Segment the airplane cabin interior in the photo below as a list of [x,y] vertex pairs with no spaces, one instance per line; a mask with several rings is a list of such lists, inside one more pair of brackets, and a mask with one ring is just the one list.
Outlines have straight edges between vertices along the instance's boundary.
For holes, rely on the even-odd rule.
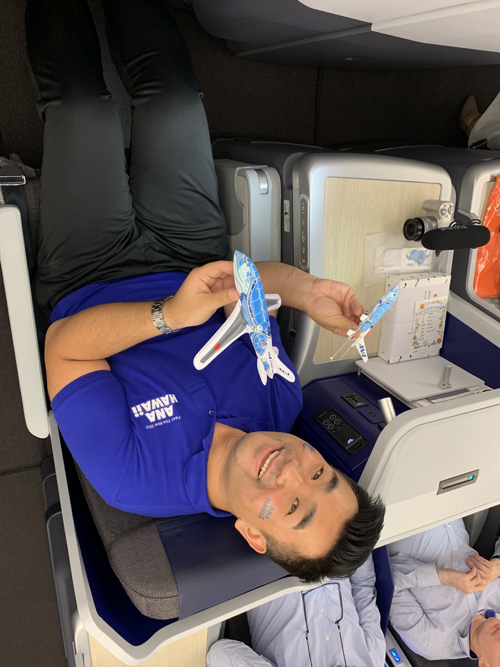
[[[459,115],[470,94],[483,114],[500,91],[499,2],[456,3],[428,0],[420,4],[331,0],[164,0],[188,47],[209,126],[220,204],[227,222],[228,260],[238,251],[254,261],[278,261],[315,276],[349,284],[367,309],[359,324],[360,337],[343,338],[321,327],[303,312],[282,306],[276,315],[283,345],[301,384],[303,407],[290,433],[315,446],[329,464],[386,504],[385,523],[373,554],[377,608],[386,644],[386,667],[464,667],[478,663],[471,657],[427,660],[406,644],[390,621],[394,590],[389,545],[463,518],[471,546],[485,559],[491,559],[500,533],[500,463],[498,429],[500,422],[500,261],[499,257],[500,151],[489,148],[485,137],[469,146]],[[39,243],[43,132],[26,52],[23,0],[0,0],[0,142],[1,382],[0,513],[2,529],[0,567],[0,655],[4,667],[203,667],[212,644],[224,638],[252,646],[247,612],[288,594],[314,590],[319,583],[307,584],[249,546],[234,529],[234,518],[198,514],[159,518],[129,513],[108,505],[88,481],[61,436],[47,396],[43,349],[48,322],[33,303],[32,288]],[[113,64],[106,39],[102,0],[88,0],[99,38],[106,84],[118,107],[127,155],[131,132],[130,99]]]

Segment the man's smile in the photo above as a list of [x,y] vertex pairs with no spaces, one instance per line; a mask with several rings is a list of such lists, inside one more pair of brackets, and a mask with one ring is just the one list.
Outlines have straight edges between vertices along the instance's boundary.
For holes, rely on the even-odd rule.
[[282,448],[278,448],[275,446],[266,446],[263,451],[257,454],[257,476],[259,481],[273,463],[280,455]]

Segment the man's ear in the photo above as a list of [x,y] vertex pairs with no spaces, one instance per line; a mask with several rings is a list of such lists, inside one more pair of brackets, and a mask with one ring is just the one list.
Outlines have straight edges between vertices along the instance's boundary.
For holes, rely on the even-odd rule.
[[485,661],[482,657],[479,657],[478,660],[478,667],[488,667]]
[[238,518],[235,523],[235,527],[241,534],[255,551],[261,554],[266,553],[267,547],[265,537],[258,531],[254,529],[244,521]]

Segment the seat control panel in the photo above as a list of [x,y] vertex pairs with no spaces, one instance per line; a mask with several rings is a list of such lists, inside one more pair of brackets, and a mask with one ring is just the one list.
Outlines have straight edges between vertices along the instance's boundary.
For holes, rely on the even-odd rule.
[[368,403],[363,400],[363,398],[356,394],[346,394],[342,395],[342,399],[344,399],[351,407],[356,408],[368,406]]
[[299,246],[299,265],[302,270],[307,271],[309,267],[309,198],[304,194],[302,194],[299,199],[299,227],[300,231]]
[[313,415],[313,419],[349,454],[353,454],[357,452],[368,444],[368,440],[365,438],[334,409],[330,406],[326,406]]

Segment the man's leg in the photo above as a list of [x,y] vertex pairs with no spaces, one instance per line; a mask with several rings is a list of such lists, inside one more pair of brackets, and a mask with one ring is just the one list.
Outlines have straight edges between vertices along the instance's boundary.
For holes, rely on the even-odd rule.
[[104,0],[108,41],[115,64],[132,98],[133,112],[130,175],[130,187],[138,219],[148,228],[146,249],[150,272],[170,270],[188,271],[207,262],[225,258],[227,250],[226,222],[219,205],[216,178],[206,117],[186,46],[177,26],[161,0]]
[[41,239],[35,288],[38,303],[46,313],[64,296],[87,284],[124,277],[123,266],[130,276],[148,272],[144,264],[144,241],[136,221],[128,183],[120,121],[103,79],[99,44],[90,12],[85,0],[27,0],[26,27],[28,55],[37,92],[39,113],[45,122],[41,193]]

